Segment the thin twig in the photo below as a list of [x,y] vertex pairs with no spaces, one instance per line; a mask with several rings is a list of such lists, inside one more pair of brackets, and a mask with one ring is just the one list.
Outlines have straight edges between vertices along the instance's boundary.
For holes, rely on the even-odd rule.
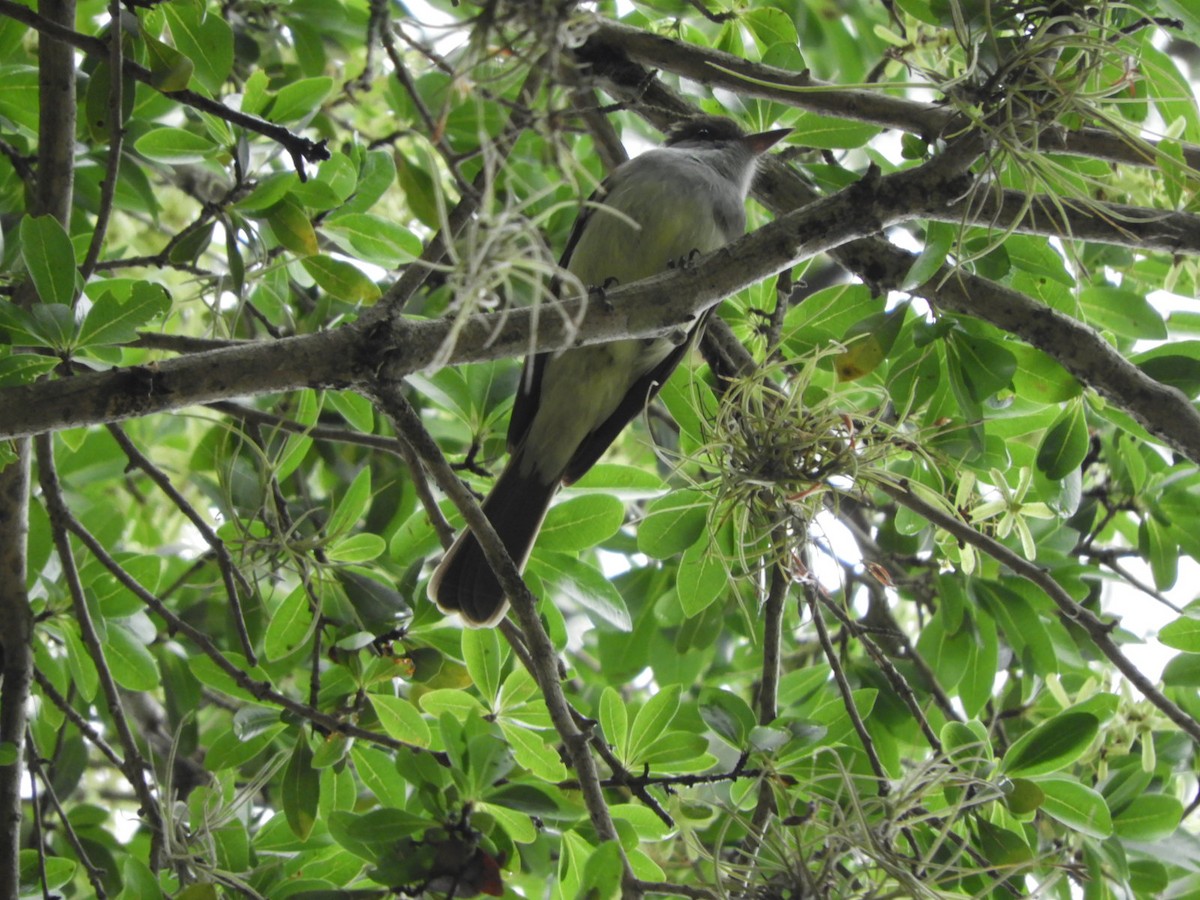
[[429,750],[361,727],[286,696],[275,689],[269,682],[257,680],[227,658],[207,634],[174,613],[115,560],[102,544],[67,510],[64,516],[64,524],[114,577],[163,621],[171,632],[184,635],[241,689],[260,701],[278,706],[330,733],[340,733],[390,749],[429,753],[443,765],[449,763],[445,753]]
[[41,691],[93,745],[112,763],[115,768],[120,769],[122,761],[117,753],[103,738],[87,719],[82,716],[56,688],[42,672],[35,670],[34,675]]
[[[861,643],[869,655],[910,710],[931,748],[938,754],[942,754],[942,746],[939,738],[933,729],[920,705],[912,688],[880,648],[852,618],[832,600],[818,593],[819,601],[836,616],[846,629]],[[959,720],[959,715],[951,710],[952,714],[949,718]]]
[[234,628],[245,655],[250,665],[257,665],[257,657],[248,631],[238,588],[239,584],[249,597],[254,591],[230,556],[225,544],[205,519],[172,483],[168,476],[141,452],[119,424],[110,424],[107,429],[126,455],[130,463],[146,474],[195,527],[213,552],[221,573],[233,620]]
[[[45,861],[45,851],[43,834],[42,811],[38,798],[37,779],[31,779],[30,790],[32,813],[32,838],[36,849],[38,866],[39,881],[41,885],[43,900],[54,900],[49,888],[47,869]],[[27,756],[31,772],[37,756],[36,748],[33,744],[31,737],[27,732],[26,740]]]
[[[28,734],[26,744],[31,778],[32,804],[37,819],[40,825],[40,805],[37,800],[36,781],[41,781],[47,797],[54,808],[67,839],[84,870],[98,900],[105,900],[107,894],[103,885],[101,873],[92,862],[87,852],[57,796],[50,779],[43,770],[31,734]],[[40,865],[44,865],[44,854],[40,838],[35,837],[35,845],[38,852]],[[42,874],[44,879],[44,868]]]
[[92,235],[81,271],[82,282],[86,283],[91,276],[102,251],[109,222],[111,218],[120,168],[124,137],[123,108],[123,50],[121,8],[121,0],[110,0],[109,7],[110,26],[109,55],[109,97],[108,108],[110,141],[105,175],[101,185],[100,202]]
[[40,484],[52,526],[53,540],[73,607],[73,612],[80,629],[80,636],[95,666],[108,710],[125,757],[120,769],[138,796],[142,814],[147,820],[151,834],[150,868],[156,872],[162,865],[163,820],[158,803],[146,778],[150,767],[142,755],[125,715],[117,686],[105,656],[104,649],[91,615],[68,536],[72,517],[63,495],[53,456],[53,438],[46,433],[35,438]]
[[1001,563],[1042,590],[1054,603],[1062,614],[1082,628],[1105,657],[1154,705],[1196,742],[1200,744],[1200,723],[1162,693],[1121,651],[1110,636],[1117,623],[1106,623],[1080,604],[1045,570],[1022,557],[999,542],[918,497],[909,490],[907,481],[895,485],[880,483],[879,488],[904,506],[926,518],[929,522]]
[[806,582],[805,591],[817,635],[843,700],[843,705],[859,738],[870,765],[877,778],[879,796],[887,796],[890,790],[887,774],[875,749],[873,740],[865,725],[853,699],[853,692],[826,628],[817,594],[820,588]]
[[[533,673],[547,706],[548,711],[579,779],[584,802],[598,837],[602,841],[617,840],[617,832],[603,794],[595,762],[588,750],[589,736],[577,727],[561,685],[556,651],[539,618],[535,598],[524,583],[519,572],[475,498],[459,479],[422,423],[420,417],[407,401],[399,384],[379,382],[375,385],[372,394],[376,402],[408,440],[439,487],[458,507],[483,550],[485,558],[494,571],[519,620],[534,668]],[[635,879],[623,850],[624,883],[628,889]]]
[[[121,71],[174,101],[212,115],[232,124],[262,135],[279,143],[289,153],[301,181],[306,180],[304,163],[324,160],[331,157],[324,141],[316,142],[295,134],[282,126],[226,106],[222,103],[188,89],[162,91],[151,71],[130,59],[123,59]],[[103,58],[109,55],[108,42],[99,38],[83,34],[58,24],[11,0],[0,0],[0,14],[25,24],[41,33],[71,46],[90,56]],[[109,39],[119,39],[119,26]]]

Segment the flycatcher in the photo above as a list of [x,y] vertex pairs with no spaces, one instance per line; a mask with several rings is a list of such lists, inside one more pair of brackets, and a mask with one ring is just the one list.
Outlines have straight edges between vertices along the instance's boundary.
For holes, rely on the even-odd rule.
[[[602,286],[612,282],[629,283],[657,274],[681,259],[717,249],[745,233],[745,205],[758,157],[792,130],[784,129],[747,135],[729,119],[707,117],[695,119],[673,131],[664,144],[621,165],[605,180],[576,220],[560,264],[586,286]],[[557,489],[580,478],[663,385],[690,344],[657,338],[622,340],[527,358],[506,439],[511,458],[481,507],[517,566],[523,569]],[[474,535],[467,529],[459,537],[434,572],[427,593],[443,612],[458,612],[471,627],[493,626],[505,613],[509,604]]]

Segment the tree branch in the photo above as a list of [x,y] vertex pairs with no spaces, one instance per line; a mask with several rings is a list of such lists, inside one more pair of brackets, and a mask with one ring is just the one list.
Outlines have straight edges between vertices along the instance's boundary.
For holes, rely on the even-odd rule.
[[[1195,462],[1200,462],[1200,414],[1181,391],[1155,381],[1123,357],[1093,329],[1025,295],[977,276],[944,268],[924,284],[909,291],[934,305],[979,318],[1015,335],[1048,354],[1089,387],[1093,387],[1166,444]],[[695,112],[694,107],[639,67],[611,58],[597,68],[610,92],[636,106],[638,112],[661,129]],[[917,257],[872,234],[864,239],[841,242],[830,254],[840,264],[878,290],[899,289]],[[754,197],[777,215],[812,204],[818,195],[791,167],[773,155],[761,160],[754,188]],[[943,214],[953,206],[929,212],[929,219]]]
[[[314,162],[329,159],[330,155],[323,141],[317,142],[296,134],[284,127],[252,115],[227,107],[222,103],[188,89],[167,92],[159,90],[151,71],[126,57],[122,64],[122,71],[131,78],[148,86],[177,102],[264,136],[279,143],[291,156],[298,176],[305,181],[304,161]],[[109,55],[108,43],[104,40],[74,31],[71,27],[54,22],[11,0],[0,0],[0,14],[27,25],[42,34],[79,50],[87,55],[107,59]],[[68,151],[73,151],[73,141],[66,145]],[[119,34],[119,27],[114,26],[114,34]],[[45,107],[47,97],[43,94],[42,101]]]
[[[27,707],[33,672],[33,620],[27,592],[31,448],[29,440],[13,441],[8,464],[0,471],[0,589],[0,691],[0,745],[8,745],[14,757],[11,764],[0,767],[0,896],[15,897],[20,894],[20,860],[22,807],[23,753],[27,729]],[[50,215],[69,228],[73,195],[76,116],[74,58],[70,48],[56,40],[45,40],[40,47],[38,78],[39,102],[37,181],[31,194],[30,212],[36,215]],[[73,23],[76,8],[73,0],[41,4],[58,22]],[[26,282],[16,299],[20,305],[29,306],[36,299],[30,282]]]
[[149,866],[156,873],[163,864],[163,819],[159,802],[151,790],[147,775],[152,770],[141,753],[125,715],[117,686],[106,659],[103,645],[89,609],[69,538],[68,510],[55,467],[52,435],[39,435],[36,444],[40,485],[52,528],[54,544],[72,602],[73,615],[79,626],[81,638],[96,669],[106,705],[124,754],[124,760],[119,768],[139,799],[140,811],[149,829],[151,841]]
[[925,501],[909,490],[907,483],[893,484],[879,483],[878,488],[901,504],[957,539],[974,547],[1041,589],[1058,608],[1060,613],[1081,627],[1100,651],[1138,690],[1196,743],[1200,745],[1200,723],[1163,694],[1121,651],[1111,637],[1114,624],[1105,622],[1074,600],[1066,590],[1043,568],[1027,560],[1001,543]]
[[598,302],[582,296],[562,301],[554,315],[537,308],[473,316],[461,326],[449,317],[427,322],[393,317],[388,328],[368,314],[365,322],[334,331],[267,342],[250,342],[159,363],[0,390],[0,438],[96,424],[243,396],[310,387],[344,388],[367,383],[378,374],[391,382],[425,368],[511,357],[625,338],[677,333],[683,341],[687,325],[706,309],[751,284],[818,253],[953,202],[962,192],[964,180],[939,161],[911,170],[881,177],[874,173],[842,192],[816,201],[691,264],[611,291]]
[[[588,41],[578,53],[580,60],[608,65],[621,56],[648,67],[665,70],[713,88],[727,89],[740,96],[766,99],[818,113],[915,133],[930,143],[969,124],[951,108],[900,98],[878,91],[837,87],[813,78],[807,70],[797,72],[752,62],[722,51],[708,49],[598,17]],[[1074,132],[1046,130],[1040,134],[1038,152],[1058,152],[1144,167],[1157,166],[1157,143],[1150,141],[1136,143],[1101,128],[1084,128]],[[1184,159],[1191,168],[1200,169],[1200,147],[1184,144]]]
[[[556,651],[538,616],[536,601],[479,504],[448,464],[435,441],[425,428],[419,416],[402,394],[398,382],[379,381],[372,391],[374,398],[408,440],[436,483],[461,511],[468,526],[478,539],[486,560],[496,573],[518,619],[528,650],[526,658],[534,663],[532,673],[540,689],[555,728],[562,740],[568,757],[576,773],[592,825],[601,841],[618,840],[616,829],[603,794],[596,765],[589,751],[588,735],[577,727],[559,679]],[[623,849],[624,882],[628,885],[635,879]]]

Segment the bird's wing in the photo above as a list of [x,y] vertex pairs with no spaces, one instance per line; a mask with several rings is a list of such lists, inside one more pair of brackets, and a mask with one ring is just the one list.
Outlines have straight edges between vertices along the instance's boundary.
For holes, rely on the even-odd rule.
[[[549,354],[541,353],[526,357],[507,432],[507,446],[510,453],[514,452],[524,438],[538,410],[543,370]],[[568,267],[575,249],[591,217],[612,188],[612,175],[603,180],[588,198],[575,221],[558,266],[564,270]],[[560,281],[556,278],[551,287],[551,292],[557,296]]]
[[696,337],[702,330],[712,312],[711,308],[702,314],[686,340],[672,349],[665,358],[632,385],[610,416],[606,419],[584,439],[572,457],[563,476],[563,484],[571,484],[588,471],[600,458],[620,433],[656,395],[692,345]]

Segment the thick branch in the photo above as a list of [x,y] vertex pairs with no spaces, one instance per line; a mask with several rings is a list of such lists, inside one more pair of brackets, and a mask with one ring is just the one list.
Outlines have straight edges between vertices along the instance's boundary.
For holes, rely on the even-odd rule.
[[[27,551],[31,448],[28,439],[13,442],[13,459],[0,472],[0,623],[0,745],[7,745],[15,757],[11,763],[0,767],[0,897],[14,897],[19,895],[23,772],[21,748],[25,745],[27,704],[33,672],[32,644],[34,624],[27,593]],[[69,224],[73,190],[76,113],[73,53],[69,47],[55,40],[45,40],[39,49],[39,96],[38,175],[31,203],[33,214],[54,216],[60,223]],[[75,13],[74,0],[44,1],[39,7],[59,22],[72,23]],[[27,285],[17,302],[32,302],[33,294]]]
[[[925,284],[910,291],[935,305],[980,318],[1016,335],[1051,356],[1084,383],[1098,391],[1168,445],[1194,461],[1200,461],[1200,414],[1180,391],[1155,381],[1119,354],[1095,330],[1028,297],[983,278],[943,269]],[[605,89],[637,108],[638,112],[661,129],[695,112],[694,107],[638,66],[612,59],[594,68],[605,80]],[[830,252],[838,263],[878,290],[899,289],[917,257],[872,234],[864,239],[847,242]],[[753,196],[777,215],[812,203],[817,194],[792,168],[773,156],[761,162]],[[928,218],[937,218],[948,213],[946,209],[930,211]],[[1163,218],[1173,226],[1184,221],[1172,215]],[[1195,217],[1188,216],[1186,221],[1194,225]]]
[[471,317],[446,347],[457,326],[449,317],[432,321],[394,320],[390,325],[351,326],[336,331],[269,342],[250,342],[155,364],[0,390],[0,438],[108,422],[232,398],[308,387],[343,388],[365,383],[379,373],[391,381],[430,367],[481,361],[618,339],[676,332],[685,339],[685,326],[704,310],[753,283],[812,256],[954,201],[964,182],[940,161],[881,178],[871,174],[859,184],[791,213],[688,266],[614,290],[601,300],[578,298],[564,302],[558,310],[529,309]]
[[[767,99],[814,112],[906,131],[931,141],[958,129],[967,123],[950,108],[896,97],[885,93],[883,85],[878,91],[843,88],[814,79],[807,70],[797,72],[748,61],[724,52],[701,47],[619,23],[598,19],[587,44],[580,52],[582,60],[610,64],[615,56],[622,56],[648,67],[669,71],[712,88],[723,88],[741,96]],[[1100,128],[1085,128],[1075,132],[1044,131],[1039,138],[1038,152],[1059,152],[1145,167],[1157,166],[1154,142],[1147,141],[1140,146]],[[1183,145],[1185,161],[1194,168],[1200,168],[1200,146]]]
[[26,547],[28,528],[29,462],[29,440],[18,441],[17,459],[0,471],[0,619],[5,623],[0,633],[0,744],[15,756],[11,764],[0,767],[0,835],[4,835],[0,850],[0,896],[15,897],[19,895],[19,858],[22,811],[22,764],[27,702],[33,671],[32,643],[33,621],[27,597]]
[[963,201],[948,209],[931,212],[929,219],[957,224],[970,223],[994,227],[999,230],[1012,229],[1018,232],[1124,246],[1144,251],[1159,251],[1174,254],[1200,254],[1200,216],[1190,213],[1172,212],[1122,204],[1025,194],[1008,189],[998,197],[993,193]]

